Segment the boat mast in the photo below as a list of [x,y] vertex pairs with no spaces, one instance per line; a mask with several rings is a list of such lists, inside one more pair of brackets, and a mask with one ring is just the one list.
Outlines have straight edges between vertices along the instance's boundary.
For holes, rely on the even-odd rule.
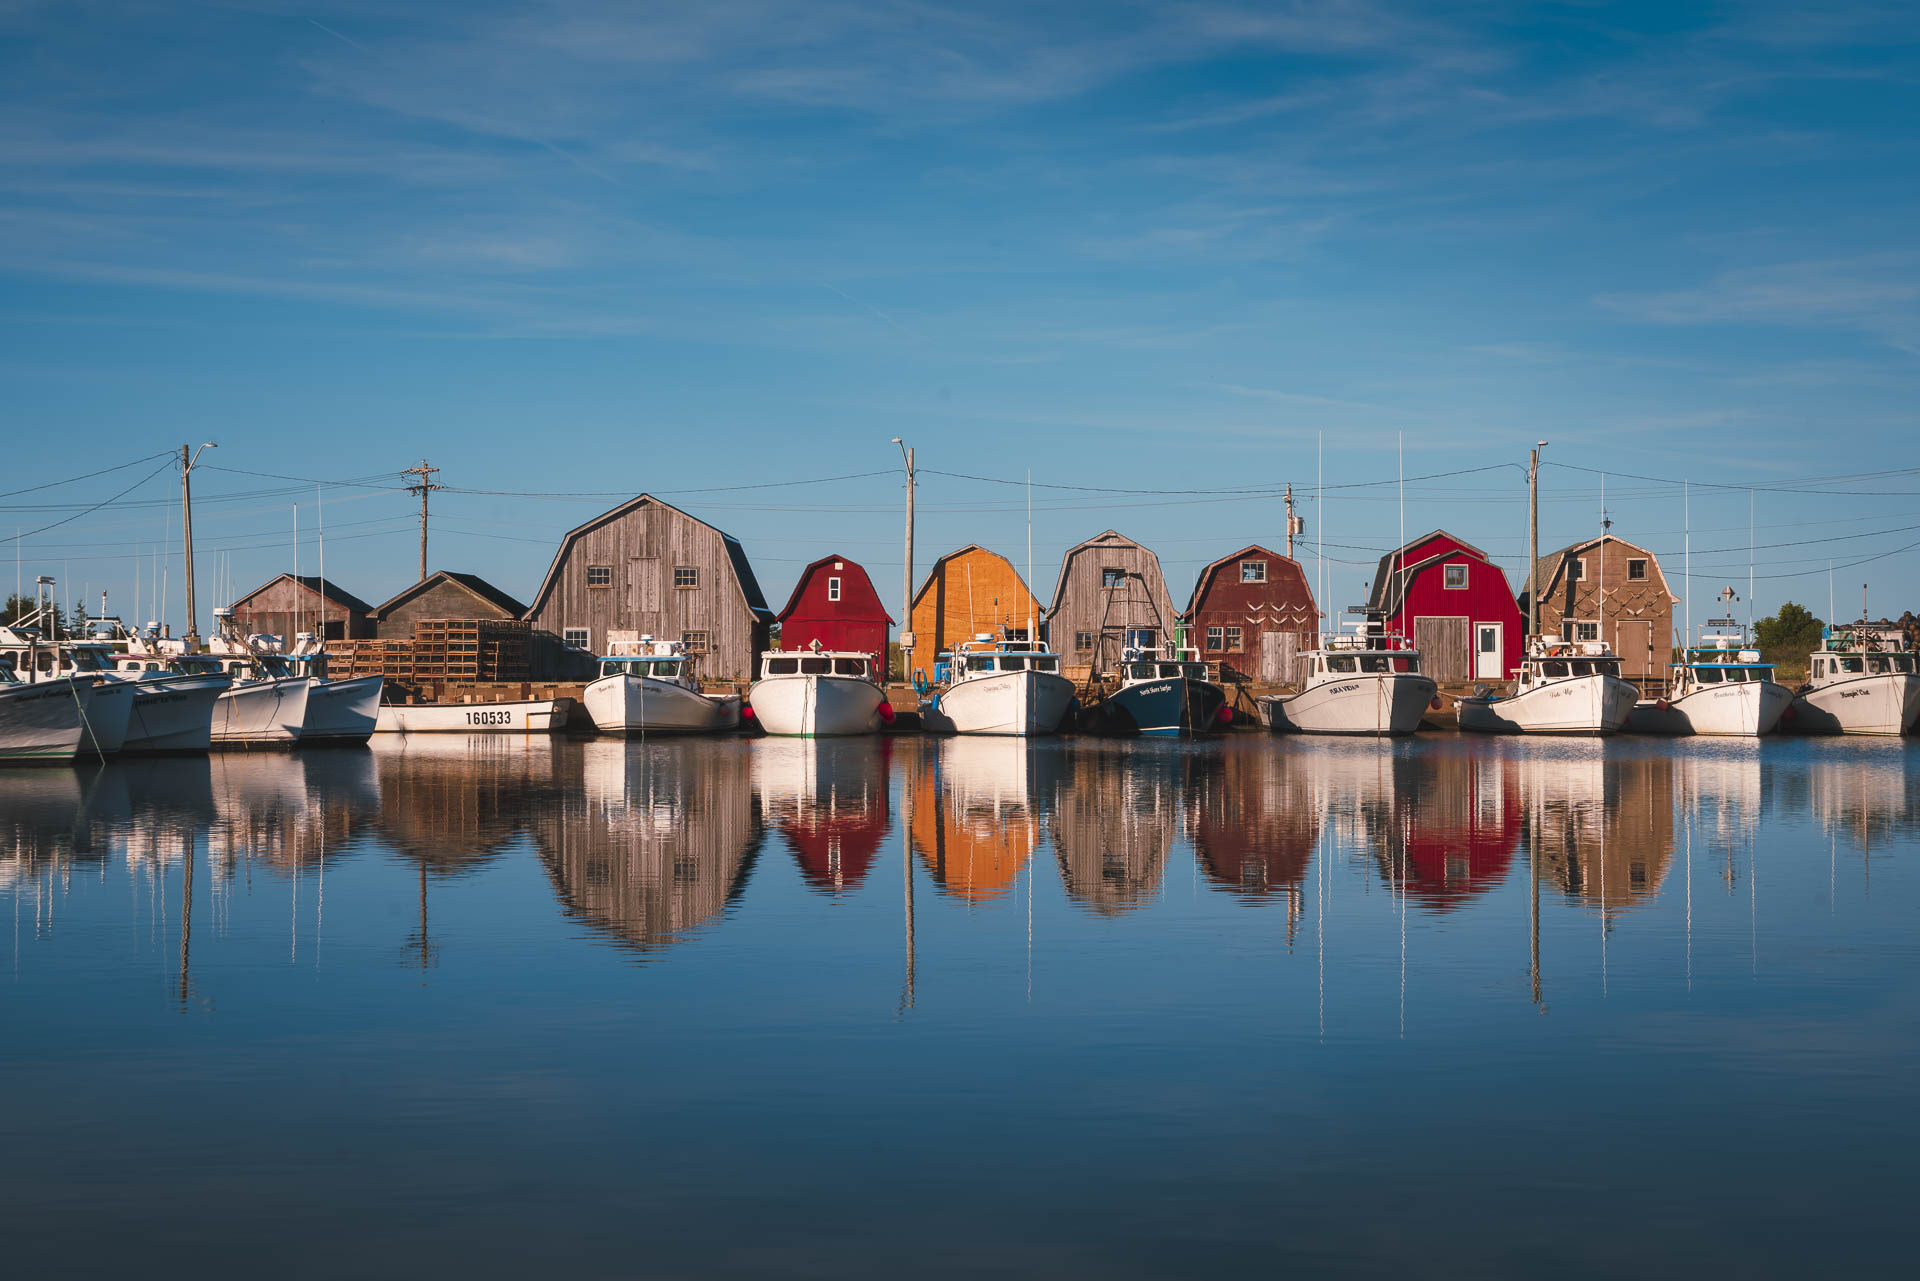
[[217,447],[214,442],[206,442],[190,454],[188,445],[181,445],[183,525],[183,549],[185,560],[185,586],[187,615],[185,641],[188,652],[195,650],[199,642],[196,607],[190,476],[199,454],[208,448]]
[[1683,646],[1691,643],[1693,634],[1691,624],[1691,577],[1690,544],[1690,483],[1683,480],[1683,501],[1684,551],[1683,574],[1686,580],[1685,609],[1685,631],[1683,635]]
[[1529,564],[1527,577],[1529,609],[1528,616],[1528,642],[1538,634],[1538,585],[1537,581],[1538,543],[1538,480],[1539,450],[1549,443],[1543,440],[1538,442],[1530,453],[1529,476]]
[[1031,479],[1031,472],[1030,467],[1027,474],[1027,588],[1029,596],[1029,607],[1027,644],[1030,649],[1037,647],[1038,642],[1036,613],[1037,603],[1032,591],[1033,576]]

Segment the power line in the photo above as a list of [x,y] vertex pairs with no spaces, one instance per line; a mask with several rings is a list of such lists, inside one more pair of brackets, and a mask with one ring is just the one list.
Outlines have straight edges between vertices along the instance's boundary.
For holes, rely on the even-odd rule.
[[0,498],[9,497],[74,483],[119,471],[157,458],[166,457],[171,458],[174,451],[168,450],[79,476],[0,493]]
[[46,531],[69,523],[79,519],[108,504],[114,502],[163,472],[172,466],[172,451],[167,452],[168,461],[119,493],[103,500],[84,510],[34,530],[15,534],[16,548],[24,540]]

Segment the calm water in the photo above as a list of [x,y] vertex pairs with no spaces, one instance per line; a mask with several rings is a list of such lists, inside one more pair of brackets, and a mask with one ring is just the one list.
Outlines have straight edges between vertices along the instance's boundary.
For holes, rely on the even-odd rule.
[[1396,1271],[1412,1275],[1802,1275],[1904,1272],[1920,1148],[1919,743],[1541,743],[1436,737],[1395,745],[1243,738],[1199,747],[961,740],[590,743],[417,738],[372,749],[0,772],[0,886],[12,941],[0,992],[0,1236],[12,1275],[246,1273],[291,1276],[1173,1276]]

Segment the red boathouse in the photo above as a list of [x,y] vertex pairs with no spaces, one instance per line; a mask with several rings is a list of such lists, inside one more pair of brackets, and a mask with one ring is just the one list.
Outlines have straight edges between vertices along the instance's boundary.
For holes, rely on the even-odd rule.
[[1369,609],[1384,614],[1390,632],[1408,636],[1422,654],[1422,669],[1440,682],[1499,681],[1510,679],[1524,654],[1524,623],[1506,575],[1482,550],[1438,529],[1381,558],[1370,592]]
[[780,648],[788,650],[807,648],[817,639],[823,649],[869,653],[886,662],[891,618],[882,605],[866,571],[855,562],[840,556],[827,556],[805,567],[786,605],[776,618],[780,631]]

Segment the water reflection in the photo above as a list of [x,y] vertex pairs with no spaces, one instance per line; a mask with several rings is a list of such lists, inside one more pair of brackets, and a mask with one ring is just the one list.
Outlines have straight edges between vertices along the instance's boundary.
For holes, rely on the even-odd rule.
[[988,902],[1009,892],[1041,840],[1044,799],[1051,789],[1041,775],[1057,779],[1060,755],[1048,745],[1036,747],[1025,739],[955,736],[939,740],[909,772],[913,847],[937,888],[970,903]]
[[526,830],[527,820],[556,799],[556,743],[543,736],[484,735],[377,735],[373,747],[381,805],[376,826],[380,836],[398,855],[444,876],[469,872],[499,856]]
[[1520,774],[1528,819],[1526,844],[1540,864],[1541,878],[1571,899],[1609,915],[1655,899],[1672,859],[1674,847],[1674,774],[1672,757],[1618,756],[1594,750],[1597,745],[1580,743],[1550,757],[1537,757],[1521,763]]
[[1071,751],[1054,810],[1053,835],[1061,874],[1068,897],[1097,914],[1109,916],[1136,909],[1158,897],[1176,830],[1183,778],[1191,754],[1166,743],[1076,743]]
[[1200,867],[1210,881],[1246,901],[1256,903],[1284,896],[1291,917],[1299,911],[1300,891],[1320,837],[1321,823],[1311,772],[1284,755],[1265,751],[1230,751],[1194,758],[1186,780],[1185,819]]
[[747,765],[742,744],[715,745],[715,750],[683,752],[668,744],[596,740],[565,751],[557,760],[553,798],[536,812],[532,835],[565,912],[643,954],[657,952],[722,914],[745,888],[765,832],[758,793],[745,785]]
[[783,835],[807,884],[834,894],[858,887],[880,851],[889,826],[889,755],[893,744],[882,736],[840,739],[768,738],[753,744],[752,780],[769,822]]

